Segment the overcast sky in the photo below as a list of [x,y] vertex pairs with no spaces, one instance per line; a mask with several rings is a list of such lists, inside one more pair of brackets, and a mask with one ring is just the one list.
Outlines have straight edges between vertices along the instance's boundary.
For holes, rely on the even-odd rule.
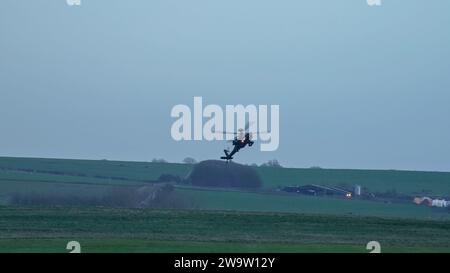
[[242,163],[260,163],[276,157],[284,166],[299,167],[321,166],[331,168],[395,169],[450,171],[450,0],[383,0],[381,7],[369,7],[364,0],[226,0],[221,1],[201,0],[82,0],[82,6],[68,6],[65,0],[3,0],[0,9],[0,155],[7,156],[130,160],[147,161],[157,157],[178,163],[188,155],[198,160],[219,158],[227,144],[223,142],[176,142],[171,138],[170,129],[174,119],[169,116],[174,104],[193,105],[193,96],[202,96],[205,104],[280,104],[280,148],[275,152],[260,152],[258,146],[242,150],[235,159]]

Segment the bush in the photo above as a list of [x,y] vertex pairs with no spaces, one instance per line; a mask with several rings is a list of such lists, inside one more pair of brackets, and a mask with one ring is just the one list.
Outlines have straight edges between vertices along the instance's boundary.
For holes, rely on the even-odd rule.
[[184,164],[196,164],[197,162],[194,158],[190,157],[186,157],[183,161]]
[[264,163],[260,166],[263,167],[271,167],[282,168],[281,164],[277,161],[279,160],[274,159],[272,160],[270,160],[266,163]]
[[258,188],[262,186],[262,182],[256,170],[252,167],[234,163],[232,162],[227,163],[223,161],[210,160],[201,162],[195,165],[188,177],[188,182],[193,185],[198,186],[230,187],[239,188]]

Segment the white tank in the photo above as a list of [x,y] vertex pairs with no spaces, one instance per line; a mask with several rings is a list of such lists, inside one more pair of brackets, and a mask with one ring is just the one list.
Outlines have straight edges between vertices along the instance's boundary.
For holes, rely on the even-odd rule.
[[360,196],[362,192],[361,187],[360,185],[355,185],[354,192],[355,196]]

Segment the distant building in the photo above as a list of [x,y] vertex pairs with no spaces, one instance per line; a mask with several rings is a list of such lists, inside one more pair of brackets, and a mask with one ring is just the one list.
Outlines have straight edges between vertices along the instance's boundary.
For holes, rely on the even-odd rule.
[[428,197],[418,197],[414,198],[414,203],[418,204],[419,205],[426,205],[431,206],[432,202],[432,199]]
[[450,205],[450,201],[448,201],[441,199],[443,200],[438,199],[434,199],[433,201],[432,199],[432,206],[437,207],[449,207]]
[[355,196],[361,196],[362,192],[362,189],[360,185],[355,185],[354,192]]
[[425,205],[429,206],[445,208],[446,207],[450,207],[450,201],[448,201],[444,199],[432,199],[428,197],[417,197],[415,198],[414,199],[414,203],[415,203],[419,205]]
[[341,188],[329,186],[324,186],[320,185],[310,184],[311,185],[298,186],[294,186],[284,187],[282,190],[286,192],[296,193],[300,194],[316,196],[338,196],[348,198],[352,198],[354,194],[350,191]]

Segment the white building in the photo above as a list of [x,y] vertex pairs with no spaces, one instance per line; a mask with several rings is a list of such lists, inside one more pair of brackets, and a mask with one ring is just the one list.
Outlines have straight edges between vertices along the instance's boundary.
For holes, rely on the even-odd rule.
[[434,199],[433,201],[432,199],[432,203],[431,206],[438,207],[450,207],[450,201],[443,200],[439,199]]

